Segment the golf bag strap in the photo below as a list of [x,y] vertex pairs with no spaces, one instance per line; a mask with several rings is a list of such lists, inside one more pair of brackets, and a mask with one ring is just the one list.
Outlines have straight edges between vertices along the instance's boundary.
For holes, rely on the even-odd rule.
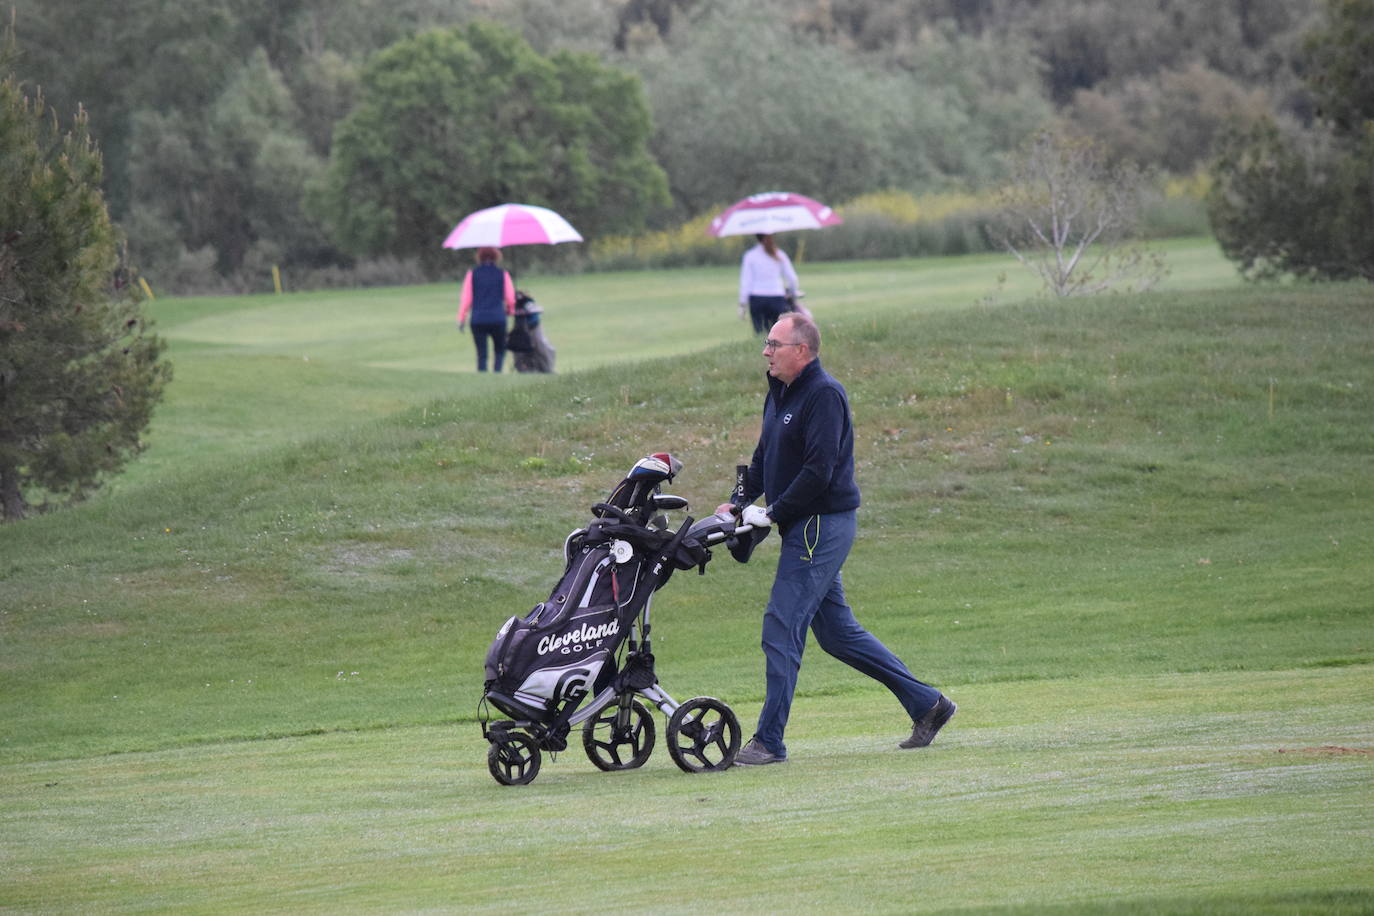
[[624,540],[639,550],[650,551],[658,550],[669,538],[668,534],[631,522],[621,522],[604,519],[596,519],[587,526],[584,538],[586,543],[603,544],[616,539]]

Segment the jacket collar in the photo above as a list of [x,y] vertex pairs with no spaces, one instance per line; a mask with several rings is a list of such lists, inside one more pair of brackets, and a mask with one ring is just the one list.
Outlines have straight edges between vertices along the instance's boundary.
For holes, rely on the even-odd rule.
[[819,356],[807,364],[790,385],[771,375],[766,374],[772,396],[780,400],[794,391],[804,388],[822,372]]

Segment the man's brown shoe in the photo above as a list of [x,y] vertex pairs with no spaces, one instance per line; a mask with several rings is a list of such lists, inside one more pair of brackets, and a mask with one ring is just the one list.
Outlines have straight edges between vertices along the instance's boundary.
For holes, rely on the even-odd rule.
[[759,766],[786,762],[787,758],[783,756],[778,756],[766,748],[755,736],[737,753],[733,761],[733,765],[740,766]]
[[947,723],[957,710],[956,704],[942,694],[933,707],[920,718],[913,721],[913,730],[911,736],[899,744],[900,748],[908,749],[928,746],[942,727]]

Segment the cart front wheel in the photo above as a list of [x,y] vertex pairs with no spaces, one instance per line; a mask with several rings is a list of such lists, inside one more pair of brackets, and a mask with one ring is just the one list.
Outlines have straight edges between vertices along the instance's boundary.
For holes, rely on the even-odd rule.
[[530,783],[538,774],[541,763],[541,753],[534,739],[523,732],[503,732],[492,737],[488,753],[489,770],[496,781],[504,785],[521,785]]
[[728,705],[714,697],[697,697],[683,703],[671,716],[668,726],[669,751],[675,763],[687,773],[722,770],[731,766],[740,746],[741,730],[736,716]]

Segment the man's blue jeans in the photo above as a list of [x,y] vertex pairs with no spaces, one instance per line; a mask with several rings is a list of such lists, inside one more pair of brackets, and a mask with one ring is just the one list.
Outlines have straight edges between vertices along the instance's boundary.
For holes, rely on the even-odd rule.
[[783,537],[777,572],[763,621],[762,642],[766,664],[766,696],[755,735],[774,755],[786,756],[783,735],[790,711],[809,626],[822,650],[887,686],[913,720],[928,711],[941,696],[938,690],[916,679],[901,660],[859,624],[845,600],[840,571],[853,543],[856,532],[856,513],[851,511],[810,517],[791,526]]

